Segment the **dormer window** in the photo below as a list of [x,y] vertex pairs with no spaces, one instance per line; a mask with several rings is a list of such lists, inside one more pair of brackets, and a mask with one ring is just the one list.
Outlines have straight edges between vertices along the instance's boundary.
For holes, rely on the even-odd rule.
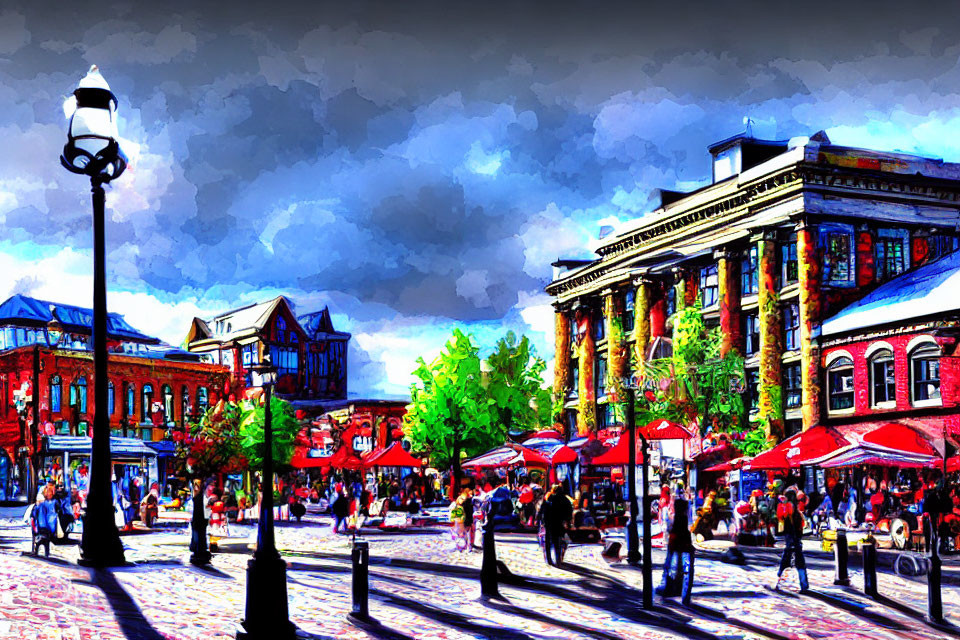
[[713,181],[718,182],[740,173],[742,164],[742,154],[740,145],[735,145],[714,155],[713,168]]

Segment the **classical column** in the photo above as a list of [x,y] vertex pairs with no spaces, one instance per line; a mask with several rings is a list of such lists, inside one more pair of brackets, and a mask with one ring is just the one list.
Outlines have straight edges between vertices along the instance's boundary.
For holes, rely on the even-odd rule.
[[771,234],[765,233],[763,238],[758,242],[759,266],[759,294],[760,372],[759,414],[761,419],[765,420],[768,440],[778,442],[783,436],[783,409],[781,379],[781,318],[778,293],[776,289],[777,275],[776,243]]
[[717,251],[714,255],[718,263],[718,294],[720,305],[721,355],[725,355],[732,350],[736,352],[742,352],[740,330],[740,309],[741,291],[739,259],[735,253],[728,251]]
[[[642,278],[635,281],[636,286],[634,330],[636,358],[638,362],[644,360],[647,348],[651,339],[652,312],[651,307],[652,290],[653,284],[650,280]],[[663,308],[661,304],[660,311],[662,316]]]
[[678,294],[678,299],[677,310],[683,307],[695,305],[699,294],[699,270],[695,268],[683,270],[683,305],[680,304],[680,297]]
[[579,435],[586,435],[596,427],[596,401],[594,387],[595,345],[593,334],[593,319],[592,309],[585,306],[579,306],[576,311],[575,319],[578,331],[578,357],[579,374],[577,426]]
[[555,358],[554,381],[554,397],[556,402],[562,402],[565,397],[570,385],[569,376],[570,371],[571,339],[571,329],[569,312],[555,305]]
[[623,318],[624,312],[622,295],[607,289],[603,294],[604,313],[606,320],[607,354],[607,388],[615,390],[619,396],[620,390],[620,380],[624,373],[625,367],[630,356],[628,350],[626,338],[623,326]]
[[672,286],[661,283],[649,283],[647,288],[650,293],[650,309],[649,313],[650,329],[650,340],[659,337],[664,337],[666,334],[666,303],[667,287]]
[[819,349],[816,343],[821,311],[821,266],[818,253],[816,227],[802,222],[797,228],[797,254],[798,264],[802,399],[802,419],[804,431],[819,423],[820,412],[819,365]]

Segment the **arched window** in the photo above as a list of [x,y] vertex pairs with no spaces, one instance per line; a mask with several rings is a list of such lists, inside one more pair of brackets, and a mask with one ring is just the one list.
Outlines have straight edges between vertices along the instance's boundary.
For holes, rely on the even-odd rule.
[[181,393],[181,413],[182,425],[186,426],[189,416],[192,412],[190,406],[190,394],[187,385],[183,385]]
[[281,343],[286,342],[286,323],[282,316],[278,316],[276,320],[276,341]]
[[197,388],[197,395],[196,410],[198,414],[206,411],[208,404],[208,393],[207,388],[202,386]]
[[171,386],[166,384],[162,386],[162,396],[164,416],[165,423],[168,425],[175,424],[174,394]]
[[853,378],[854,372],[852,359],[845,356],[836,358],[827,368],[828,386],[828,403],[829,411],[837,411],[854,408],[854,393]]
[[87,409],[87,383],[85,377],[81,376],[70,386],[70,405],[77,407],[80,414],[85,414]]
[[141,396],[141,423],[153,423],[150,414],[154,391],[152,385],[148,383],[143,385]]
[[108,385],[108,415],[112,416],[115,411],[115,387],[113,382],[109,380]]
[[131,383],[124,383],[124,397],[123,414],[125,418],[128,418],[135,415],[135,398],[136,394],[135,389],[135,385]]
[[932,342],[923,342],[910,352],[910,368],[912,401],[914,405],[936,405],[941,404],[940,374],[940,359],[941,355],[939,346]]
[[61,412],[62,390],[62,381],[60,375],[55,375],[50,378],[50,408],[51,412]]
[[871,406],[877,408],[895,406],[896,398],[895,364],[893,352],[888,349],[879,349],[869,358],[869,365],[871,396]]

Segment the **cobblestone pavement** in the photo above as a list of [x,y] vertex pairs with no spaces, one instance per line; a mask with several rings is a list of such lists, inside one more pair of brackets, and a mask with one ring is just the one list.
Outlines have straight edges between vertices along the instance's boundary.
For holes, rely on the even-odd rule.
[[[545,566],[534,535],[498,535],[498,555],[513,575],[501,586],[502,600],[480,600],[478,575],[482,554],[456,552],[445,528],[403,533],[371,533],[370,611],[380,624],[361,628],[346,620],[350,605],[350,537],[331,534],[327,519],[311,517],[304,524],[283,523],[277,526],[277,543],[288,563],[289,616],[302,631],[322,638],[500,638],[519,640],[539,638],[660,638],[665,637],[815,639],[960,637],[960,633],[933,628],[922,621],[926,603],[926,581],[882,573],[879,580],[883,601],[874,601],[862,596],[862,575],[851,570],[852,588],[834,587],[832,565],[823,558],[810,558],[812,595],[799,595],[793,574],[779,593],[769,589],[775,578],[774,554],[751,555],[747,567],[720,563],[715,552],[697,555],[694,605],[688,608],[675,601],[656,599],[654,611],[643,611],[640,605],[641,571],[630,566],[606,564],[597,545],[570,547],[563,569]],[[76,566],[77,545],[53,547],[50,560],[27,557],[28,531],[22,523],[4,519],[0,523],[0,638],[59,640],[139,638],[198,639],[233,638],[243,616],[247,563],[254,531],[252,526],[233,527],[233,536],[223,540],[210,568],[201,570],[188,564],[188,531],[177,529],[123,537],[130,566],[100,572]],[[960,587],[955,582],[943,589],[944,609],[956,624],[960,619]],[[660,551],[654,553],[654,579],[659,580]]]

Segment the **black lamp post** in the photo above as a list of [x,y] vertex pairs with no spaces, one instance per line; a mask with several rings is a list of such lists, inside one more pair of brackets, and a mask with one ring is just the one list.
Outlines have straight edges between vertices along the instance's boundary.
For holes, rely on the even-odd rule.
[[107,379],[107,321],[104,222],[105,184],[120,176],[126,167],[126,159],[119,146],[116,117],[117,100],[96,66],[92,66],[64,106],[71,114],[67,143],[60,158],[63,166],[71,172],[89,176],[93,195],[94,303],[93,337],[94,341],[94,408],[94,428],[92,442],[89,489],[81,543],[81,564],[88,566],[117,566],[125,563],[124,553],[115,522],[110,486],[111,462]]
[[273,512],[273,444],[271,405],[272,386],[277,382],[277,371],[272,365],[270,355],[265,353],[261,364],[250,367],[253,385],[261,387],[263,391],[265,413],[264,418],[264,451],[261,484],[261,497],[257,537],[257,547],[253,557],[248,563],[246,595],[245,618],[242,623],[244,631],[238,632],[237,638],[250,640],[262,638],[291,639],[296,636],[296,629],[289,619],[286,578],[286,564],[275,547]]

